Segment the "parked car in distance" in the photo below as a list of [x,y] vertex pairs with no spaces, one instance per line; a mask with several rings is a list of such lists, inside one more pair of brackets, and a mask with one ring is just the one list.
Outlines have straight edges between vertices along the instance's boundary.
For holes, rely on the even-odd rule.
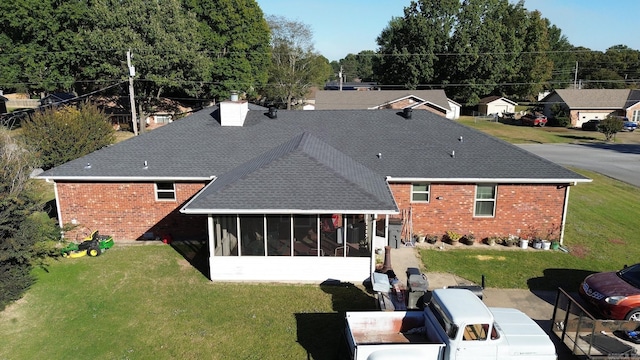
[[547,121],[547,117],[545,115],[539,114],[531,114],[530,113],[523,115],[520,119],[520,121],[522,125],[531,126],[537,126],[541,127],[546,125]]
[[608,319],[640,321],[640,264],[636,264],[631,266],[626,266],[621,270],[614,272],[603,272],[590,275],[585,278],[581,284],[578,290],[581,297],[596,310],[596,312]]
[[623,131],[627,131],[632,132],[637,129],[637,123],[630,121],[624,121],[623,124]]
[[598,119],[591,119],[581,125],[582,130],[589,131],[598,131],[598,127],[600,123],[600,120]]

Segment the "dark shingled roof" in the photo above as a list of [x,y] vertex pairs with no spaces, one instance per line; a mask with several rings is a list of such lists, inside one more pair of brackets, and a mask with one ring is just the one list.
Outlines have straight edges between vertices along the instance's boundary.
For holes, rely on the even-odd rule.
[[465,182],[569,183],[588,179],[567,169],[503,141],[427,111],[414,111],[411,119],[406,119],[396,110],[371,110],[278,111],[276,119],[270,119],[264,111],[249,111],[243,127],[222,127],[215,117],[219,113],[213,108],[208,108],[152,131],[100,150],[42,173],[39,177],[57,180],[110,181],[206,180],[216,178],[190,205],[195,209],[222,209],[228,207],[236,209],[307,209],[314,207],[336,210],[352,209],[390,211],[394,209],[389,188],[380,186],[388,177],[408,181],[419,179],[426,181]]

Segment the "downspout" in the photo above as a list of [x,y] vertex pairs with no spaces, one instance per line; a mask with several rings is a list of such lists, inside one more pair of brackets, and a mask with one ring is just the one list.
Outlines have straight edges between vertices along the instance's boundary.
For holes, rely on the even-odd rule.
[[[64,227],[64,221],[63,223],[61,208],[60,203],[57,186],[57,182],[53,181],[54,185],[54,194],[56,203],[57,211],[57,215],[61,232]],[[64,233],[62,233],[62,238],[64,238]]]
[[559,241],[561,245],[563,244],[565,228],[567,214],[568,208],[569,194],[571,185],[567,185],[565,189],[565,196],[563,209],[562,220],[560,235]]
[[209,280],[212,280],[211,271],[212,268],[213,270],[213,262],[215,251],[214,247],[215,241],[214,224],[214,220],[212,215],[210,213],[207,218],[208,236],[209,259],[209,264],[210,274],[208,274]]

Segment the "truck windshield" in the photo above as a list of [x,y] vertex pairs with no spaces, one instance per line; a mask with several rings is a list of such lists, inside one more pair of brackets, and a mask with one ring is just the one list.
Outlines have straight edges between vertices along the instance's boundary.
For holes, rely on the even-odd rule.
[[431,311],[435,316],[437,320],[447,335],[451,339],[455,339],[458,331],[458,327],[448,318],[442,310],[439,305],[434,302],[430,302],[429,307]]

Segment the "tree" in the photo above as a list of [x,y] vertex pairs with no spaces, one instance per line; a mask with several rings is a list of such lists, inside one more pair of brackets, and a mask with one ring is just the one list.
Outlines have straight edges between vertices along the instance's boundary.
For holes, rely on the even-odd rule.
[[443,63],[449,60],[438,55],[447,52],[448,41],[454,26],[459,6],[459,1],[455,0],[431,1],[425,0],[411,1],[409,6],[404,9],[404,18],[392,18],[388,25],[377,38],[380,56],[376,60],[373,66],[377,79],[385,85],[398,85],[415,90],[420,84],[427,84],[440,81],[445,77]]
[[267,86],[262,90],[268,101],[274,101],[290,110],[293,103],[305,97],[312,85],[321,85],[330,77],[332,70],[328,60],[314,51],[312,40],[312,32],[308,25],[296,21],[292,21],[280,16],[268,16],[267,21],[271,30],[271,48],[272,60],[269,69],[269,78]]
[[598,130],[604,134],[606,142],[612,141],[616,133],[622,131],[623,127],[623,120],[617,117],[609,115],[598,124]]
[[83,40],[84,31],[80,30],[80,24],[87,19],[86,1],[20,0],[7,0],[0,2],[0,47],[4,55],[0,56],[0,82],[5,90],[16,90],[27,91],[33,94],[62,90],[70,90],[77,79],[78,61],[84,54],[78,52]]
[[373,70],[373,60],[376,55],[374,51],[370,50],[365,50],[355,55],[353,54],[349,54],[338,62],[332,62],[332,67],[335,73],[338,73],[341,69],[345,80],[343,81],[350,82],[357,81],[368,82],[375,81]]
[[12,138],[7,130],[0,128],[0,311],[10,302],[19,299],[34,281],[30,271],[34,265],[42,264],[42,259],[53,254],[55,241],[59,240],[60,234],[54,220],[50,219],[47,214],[41,211],[43,207],[37,196],[34,187],[35,183],[28,178],[37,161],[31,152],[27,150],[25,146]]
[[37,152],[39,161],[45,170],[62,164],[90,153],[114,142],[114,132],[105,114],[92,105],[84,105],[79,110],[71,107],[62,108],[58,110],[50,109],[34,114],[31,119],[22,124],[25,141]]
[[228,97],[232,90],[243,92],[250,98],[254,98],[258,95],[257,91],[268,79],[268,68],[271,58],[269,40],[269,27],[262,11],[255,0],[183,0],[186,10],[193,12],[199,22],[198,31],[202,41],[201,49],[207,53],[211,60],[209,67],[211,85],[204,84],[207,95],[220,100]]

